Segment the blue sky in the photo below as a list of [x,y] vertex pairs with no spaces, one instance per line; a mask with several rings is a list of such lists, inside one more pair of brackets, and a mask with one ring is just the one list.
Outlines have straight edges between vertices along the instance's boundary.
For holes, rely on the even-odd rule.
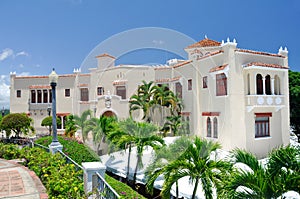
[[[275,0],[271,1],[255,0],[248,1],[232,0],[191,0],[184,1],[166,0],[162,1],[156,0],[149,1],[133,0],[113,0],[109,1],[93,0],[0,0],[0,9],[1,26],[0,33],[0,106],[7,106],[9,81],[9,75],[10,71],[16,71],[17,75],[48,75],[54,66],[58,74],[67,73],[72,73],[73,69],[81,67],[85,59],[95,47],[117,34],[127,31],[149,27],[163,28],[176,31],[195,41],[203,39],[205,35],[212,39],[220,41],[229,38],[237,40],[238,47],[255,50],[277,53],[280,46],[287,47],[289,51],[289,65],[292,70],[300,71],[300,0]],[[119,57],[117,64],[125,63],[126,64],[165,63],[167,59],[175,57],[179,54],[163,49],[148,49],[135,50],[121,56],[112,54]],[[158,45],[165,43],[164,39],[156,35],[156,39],[150,40]],[[116,52],[120,44],[120,48],[125,44],[116,42],[113,47],[116,51],[110,51],[110,49],[101,49],[111,53]],[[132,38],[127,44],[139,41],[141,46],[145,45],[142,41]],[[184,48],[183,43],[173,41],[180,50]]]

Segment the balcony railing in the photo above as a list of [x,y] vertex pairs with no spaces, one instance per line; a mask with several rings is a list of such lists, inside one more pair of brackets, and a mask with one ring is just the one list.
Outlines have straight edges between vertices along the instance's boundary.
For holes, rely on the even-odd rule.
[[29,103],[29,110],[47,110],[48,107],[51,107],[52,103]]
[[97,186],[93,185],[93,187],[96,187],[97,191],[97,199],[117,199],[121,197],[116,192],[105,180],[97,171],[96,175],[97,179]]
[[284,95],[247,95],[246,98],[246,106],[250,109],[251,109],[255,106],[256,107],[262,106],[266,106],[280,108],[285,105]]

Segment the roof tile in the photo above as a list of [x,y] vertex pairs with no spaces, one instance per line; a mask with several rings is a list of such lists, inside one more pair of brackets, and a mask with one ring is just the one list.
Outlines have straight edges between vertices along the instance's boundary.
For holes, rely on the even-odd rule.
[[221,45],[221,42],[220,42],[206,38],[202,40],[187,47],[185,48],[189,48],[204,47],[219,46]]

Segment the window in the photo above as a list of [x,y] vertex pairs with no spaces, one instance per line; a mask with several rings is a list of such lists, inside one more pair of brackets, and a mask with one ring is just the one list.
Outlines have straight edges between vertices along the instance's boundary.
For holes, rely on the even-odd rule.
[[36,91],[35,90],[31,90],[31,103],[36,103]]
[[65,89],[65,97],[70,97],[70,89]]
[[49,103],[52,103],[52,90],[50,88],[49,93]]
[[212,133],[211,124],[211,120],[209,116],[207,119],[207,137],[211,137],[211,131]]
[[43,90],[43,103],[48,103],[48,90]]
[[80,100],[83,101],[89,101],[89,97],[88,88],[82,88],[80,89],[81,93],[81,97]]
[[175,87],[176,95],[179,97],[177,98],[182,98],[182,85],[178,82],[175,83]]
[[116,86],[116,95],[121,96],[122,99],[126,99],[126,87],[124,86]]
[[17,98],[20,98],[21,96],[21,90],[17,90],[16,92]]
[[213,133],[214,131],[213,136],[214,138],[218,138],[218,122],[216,116],[213,120]]
[[37,90],[37,103],[42,103],[42,91],[41,90]]
[[263,84],[262,75],[261,74],[257,74],[256,77],[256,94],[258,95],[262,95],[263,93]]
[[278,76],[276,75],[275,74],[274,87],[275,95],[280,95],[280,80]]
[[104,88],[102,87],[97,87],[97,95],[103,95],[104,93]]
[[188,82],[188,90],[192,90],[192,79],[189,79]]
[[209,86],[207,85],[208,81],[207,76],[203,77],[203,88],[207,88]]
[[217,74],[216,77],[216,95],[219,96],[227,95],[227,78],[225,74],[223,73],[219,74]]
[[267,137],[270,136],[270,124],[269,119],[272,115],[272,113],[256,113],[255,122],[255,138],[263,137]]
[[270,79],[270,75],[267,75],[265,79],[265,92],[267,95],[271,95],[271,86]]

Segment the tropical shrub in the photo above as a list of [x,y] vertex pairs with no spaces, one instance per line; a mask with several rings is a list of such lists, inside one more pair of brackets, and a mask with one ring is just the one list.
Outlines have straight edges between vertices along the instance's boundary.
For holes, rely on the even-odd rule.
[[[58,140],[63,146],[63,152],[80,165],[81,165],[82,162],[89,162],[100,161],[99,155],[98,157],[97,154],[90,149],[81,142],[71,138],[69,138],[58,136]],[[52,140],[52,137],[50,136],[46,136],[48,137],[43,137],[35,141],[35,143],[37,143],[47,147],[51,144]]]
[[0,158],[9,159],[9,160],[11,159],[15,159],[19,157],[20,155],[20,148],[19,150],[18,145],[8,144],[6,144],[0,143]]
[[112,177],[108,175],[105,175],[105,179],[110,186],[119,194],[121,198],[139,199],[144,199],[146,198],[136,192],[132,190],[132,188],[125,184],[120,182]]

